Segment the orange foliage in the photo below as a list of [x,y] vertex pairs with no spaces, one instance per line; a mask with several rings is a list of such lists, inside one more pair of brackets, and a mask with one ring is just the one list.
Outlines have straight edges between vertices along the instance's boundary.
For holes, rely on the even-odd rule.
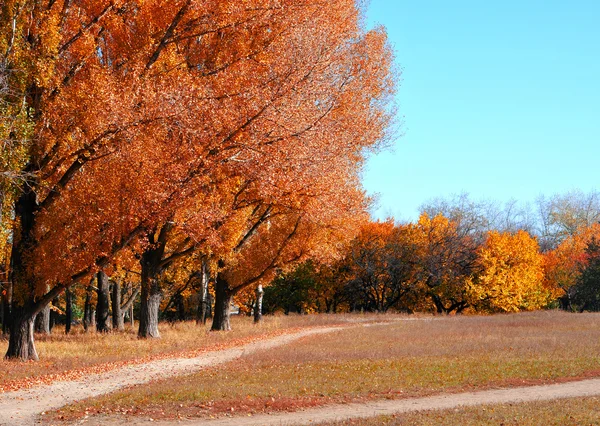
[[552,288],[557,297],[567,294],[570,288],[575,285],[585,267],[587,260],[585,254],[585,250],[592,238],[600,239],[600,224],[594,224],[588,227],[579,228],[575,234],[563,240],[557,248],[544,254],[545,284],[548,288]]

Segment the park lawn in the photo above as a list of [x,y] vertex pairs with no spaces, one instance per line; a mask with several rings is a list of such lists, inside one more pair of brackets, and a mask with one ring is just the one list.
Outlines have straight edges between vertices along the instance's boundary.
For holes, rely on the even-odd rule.
[[[269,316],[259,325],[254,325],[250,317],[232,317],[233,331],[227,333],[209,332],[210,324],[198,325],[193,322],[161,323],[159,327],[161,334],[161,339],[137,339],[137,328],[127,328],[125,332],[102,333],[91,332],[85,333],[82,327],[75,327],[70,335],[64,335],[64,327],[56,326],[50,336],[36,334],[36,347],[40,358],[39,362],[25,362],[0,360],[0,391],[14,389],[38,383],[46,383],[59,377],[72,378],[91,372],[102,372],[129,362],[136,362],[163,357],[192,356],[198,351],[217,349],[240,344],[266,336],[279,334],[299,328],[326,325],[342,324],[353,320],[351,315],[322,315],[318,316]],[[7,339],[0,339],[0,351],[4,354],[8,345]],[[373,321],[377,316],[364,316],[364,321]]]
[[227,364],[188,376],[159,381],[65,407],[53,416],[69,419],[92,413],[123,413],[159,418],[198,417],[291,410],[329,403],[372,399],[413,397],[468,390],[556,382],[600,375],[600,314],[575,314],[553,311],[490,316],[466,316],[405,319],[390,324],[359,326],[324,335],[307,337],[274,351],[259,352]]
[[357,419],[317,424],[321,426],[437,426],[442,424],[446,426],[476,426],[485,425],[496,426],[500,425],[509,426],[536,426],[540,425],[553,426],[600,425],[600,397],[586,397],[584,398],[572,398],[549,401],[512,404],[486,405],[482,406],[444,410],[427,411],[389,416],[382,416],[365,419]]

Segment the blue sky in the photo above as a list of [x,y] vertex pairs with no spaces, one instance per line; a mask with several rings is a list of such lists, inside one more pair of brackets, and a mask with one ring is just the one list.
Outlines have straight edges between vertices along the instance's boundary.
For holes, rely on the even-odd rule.
[[534,201],[539,194],[563,193],[576,188],[589,191],[600,187],[600,0],[506,0],[502,1],[432,0],[371,0],[367,13],[368,26],[385,25],[402,75],[397,97],[404,135],[395,142],[393,151],[382,152],[368,161],[362,182],[370,194],[379,193],[379,208],[375,213],[376,217],[395,216],[398,220],[417,218],[419,205],[432,198],[466,191],[475,199]]

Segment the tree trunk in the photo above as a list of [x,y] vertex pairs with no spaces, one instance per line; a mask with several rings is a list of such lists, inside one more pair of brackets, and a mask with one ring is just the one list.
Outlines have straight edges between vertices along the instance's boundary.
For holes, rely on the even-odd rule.
[[51,313],[50,304],[46,305],[36,316],[36,318],[34,322],[35,326],[35,332],[50,335],[50,317]]
[[96,318],[96,328],[97,332],[110,332],[109,315],[109,283],[108,276],[103,271],[99,271],[97,275],[97,295]]
[[233,295],[227,280],[219,273],[217,276],[215,287],[215,300],[214,315],[211,330],[214,331],[231,331],[230,318],[230,307]]
[[3,309],[2,320],[2,333],[6,335],[9,333],[9,329],[11,321],[11,310],[12,302],[11,304],[12,294],[12,284],[13,283],[9,282],[5,290],[2,294],[2,305]]
[[[49,317],[50,321],[49,326],[50,334],[56,324],[56,323],[58,312],[58,310],[51,309]],[[59,308],[59,302],[58,298],[55,298],[52,302],[52,306]]]
[[133,286],[130,281],[129,283],[128,281],[127,288],[127,294],[129,295],[130,299],[130,304],[126,307],[122,307],[123,311],[128,311],[129,321],[132,328],[134,327],[134,309],[133,304],[135,296],[136,294],[137,296],[137,290],[134,296]]
[[176,305],[178,320],[181,321],[185,321],[185,306],[183,294],[179,293],[176,298]]
[[161,292],[158,278],[160,271],[159,263],[162,256],[157,256],[154,250],[146,251],[142,256],[141,263],[142,270],[141,279],[141,295],[140,314],[138,336],[142,338],[159,338],[158,321],[161,296]]
[[70,334],[73,319],[72,310],[72,293],[70,289],[66,289],[65,296],[66,302],[66,306],[65,311],[66,317],[65,330],[65,334]]
[[34,342],[34,324],[36,315],[25,309],[16,309],[13,313],[13,320],[10,327],[9,345],[5,357],[7,359],[19,359],[24,361],[31,360],[37,361],[39,359],[37,353]]
[[34,298],[36,291],[35,285],[37,281],[31,272],[31,262],[27,262],[26,255],[37,244],[33,232],[35,220],[35,214],[38,208],[37,197],[33,189],[35,185],[32,181],[31,185],[26,185],[24,191],[15,204],[15,217],[20,226],[13,234],[13,242],[11,256],[12,273],[11,278],[13,292],[18,288],[19,294],[25,296],[17,302],[13,297],[11,311],[11,319],[9,323],[9,344],[5,358],[9,359],[38,360],[34,342],[34,323],[37,312],[33,308],[35,303]]
[[120,282],[114,280],[112,287],[112,297],[111,301],[112,303],[112,325],[115,330],[123,331],[125,327],[124,326],[124,313],[121,306],[121,287]]
[[258,323],[262,321],[262,308],[264,291],[263,290],[262,285],[258,285],[257,289],[256,290],[256,299],[254,313],[254,323]]
[[206,261],[202,261],[201,280],[201,287],[199,291],[199,302],[198,307],[196,324],[200,323],[205,324],[208,316],[209,306],[209,292],[208,288],[209,282],[209,272],[208,265]]

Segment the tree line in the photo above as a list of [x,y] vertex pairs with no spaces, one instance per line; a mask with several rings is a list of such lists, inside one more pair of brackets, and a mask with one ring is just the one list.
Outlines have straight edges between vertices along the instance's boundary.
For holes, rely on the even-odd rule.
[[499,203],[487,201],[472,201],[467,194],[433,200],[423,205],[421,215],[417,223],[396,223],[392,220],[365,223],[336,262],[324,264],[310,261],[293,270],[282,272],[265,291],[265,306],[268,312],[337,312],[358,310],[376,312],[386,311],[451,313],[472,312],[511,312],[559,307],[571,311],[600,311],[600,222],[600,194],[594,191],[587,194],[580,191],[574,191],[538,200],[540,216],[536,217],[529,208],[510,201],[503,209]]

